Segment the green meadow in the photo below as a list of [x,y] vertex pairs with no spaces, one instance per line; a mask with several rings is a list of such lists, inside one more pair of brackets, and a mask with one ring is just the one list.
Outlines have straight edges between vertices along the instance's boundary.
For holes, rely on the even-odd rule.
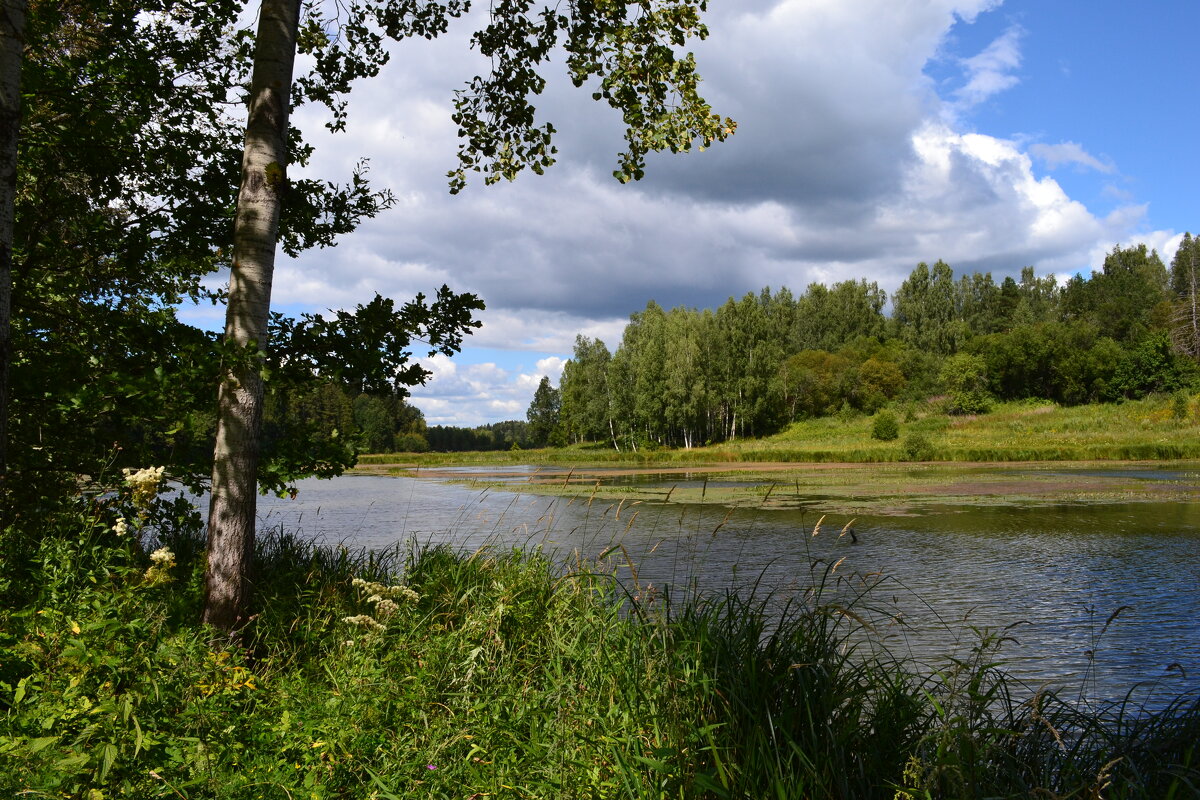
[[360,457],[358,470],[373,471],[390,466],[420,466],[507,464],[567,464],[693,465],[746,462],[887,462],[970,461],[989,462],[1200,459],[1200,401],[1191,397],[1183,410],[1170,396],[1118,403],[1063,406],[1047,402],[1025,401],[996,404],[989,413],[957,416],[941,413],[936,402],[908,405],[895,410],[899,423],[899,438],[888,442],[872,438],[872,417],[861,415],[828,416],[793,423],[781,433],[761,439],[745,439],[688,449],[645,448],[619,453],[606,443],[558,448],[465,453],[366,454]]

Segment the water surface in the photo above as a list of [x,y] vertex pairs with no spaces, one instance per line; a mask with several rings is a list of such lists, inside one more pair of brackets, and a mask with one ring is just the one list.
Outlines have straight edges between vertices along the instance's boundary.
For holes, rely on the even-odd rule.
[[[383,549],[406,541],[447,542],[469,551],[487,545],[542,547],[565,558],[576,553],[592,559],[620,544],[609,562],[623,578],[659,587],[692,583],[708,591],[754,583],[780,600],[824,580],[830,594],[850,603],[865,583],[879,583],[856,607],[890,649],[928,664],[949,653],[964,654],[978,641],[971,629],[1006,630],[1014,640],[1002,651],[1014,671],[1030,682],[1085,691],[1096,699],[1117,698],[1136,687],[1141,696],[1156,686],[1162,696],[1200,686],[1200,504],[1180,500],[1069,503],[1026,506],[937,504],[907,515],[858,516],[852,523],[857,543],[841,533],[850,516],[828,515],[814,537],[818,515],[801,507],[728,509],[713,505],[640,503],[545,497],[474,488],[426,478],[349,476],[330,481],[302,480],[295,500],[268,498],[260,503],[261,524],[298,531],[323,543]],[[1196,472],[1152,470],[1147,476],[1122,466],[1122,478],[1195,482]]]

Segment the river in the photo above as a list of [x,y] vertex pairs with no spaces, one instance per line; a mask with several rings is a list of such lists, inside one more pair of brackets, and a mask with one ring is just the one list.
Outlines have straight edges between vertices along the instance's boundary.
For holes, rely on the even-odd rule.
[[[608,565],[626,580],[657,586],[694,584],[707,591],[756,585],[776,603],[824,579],[829,598],[836,595],[872,624],[872,639],[933,669],[945,655],[965,655],[979,638],[971,629],[1006,630],[1011,639],[1001,651],[1008,668],[1034,688],[1045,684],[1106,702],[1131,692],[1142,703],[1200,687],[1200,503],[1178,499],[1026,505],[940,504],[902,515],[859,515],[853,522],[854,537],[841,533],[850,516],[828,515],[813,535],[819,515],[802,507],[736,509],[688,503],[638,503],[541,496],[466,486],[433,478],[348,476],[328,481],[302,480],[296,499],[265,498],[260,504],[260,525],[288,529],[323,543],[380,549],[408,542],[446,542],[470,552],[484,546],[540,547],[565,559],[577,554],[591,560],[610,550]],[[866,583],[875,585],[863,598],[854,600]],[[1179,473],[1178,481],[1193,481],[1195,473]]]

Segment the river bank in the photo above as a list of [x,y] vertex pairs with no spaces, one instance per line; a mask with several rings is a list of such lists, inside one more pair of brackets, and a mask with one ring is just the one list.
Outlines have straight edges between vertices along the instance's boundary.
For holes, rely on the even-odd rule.
[[585,563],[559,564],[538,553],[496,548],[457,553],[444,545],[376,553],[315,546],[286,533],[263,537],[256,552],[255,617],[236,640],[221,639],[196,622],[203,596],[200,531],[175,531],[165,542],[171,558],[155,561],[133,540],[85,523],[76,534],[48,541],[23,577],[21,602],[1,610],[0,793],[71,797],[304,798],[725,798],[780,797],[896,799],[1053,796],[1153,798],[1194,796],[1200,717],[1195,691],[1184,691],[1154,709],[1029,686],[996,663],[1009,633],[967,632],[966,653],[934,658],[921,670],[880,638],[870,618],[890,586],[846,583],[833,564],[814,561],[802,588],[783,609],[745,594],[667,595]]
[[725,464],[749,469],[751,464],[806,463],[834,464],[951,462],[960,464],[1058,461],[1151,461],[1200,460],[1200,402],[1182,397],[1151,397],[1138,401],[1065,407],[1043,401],[1028,401],[997,404],[988,413],[975,415],[947,415],[935,401],[892,411],[899,420],[895,439],[874,439],[874,418],[860,415],[837,415],[794,422],[776,434],[761,438],[742,438],[689,449],[657,448],[652,441],[634,450],[615,450],[609,442],[582,443],[567,447],[447,453],[366,454],[360,457],[359,469],[532,464],[549,467],[609,466],[623,468],[704,467]]

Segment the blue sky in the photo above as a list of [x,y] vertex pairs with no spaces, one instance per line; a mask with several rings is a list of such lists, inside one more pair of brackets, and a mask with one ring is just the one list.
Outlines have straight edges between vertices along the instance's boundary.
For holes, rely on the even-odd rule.
[[1135,3],[1100,0],[1086,3],[1009,0],[994,11],[980,15],[973,24],[957,24],[950,30],[943,49],[948,58],[931,61],[926,71],[943,88],[961,85],[961,73],[953,58],[969,58],[1009,32],[1015,33],[1021,63],[1013,72],[1015,84],[973,110],[967,122],[976,130],[1000,136],[1026,136],[1035,142],[1076,142],[1112,172],[1077,165],[1048,170],[1072,197],[1084,203],[1093,213],[1103,215],[1131,201],[1147,205],[1145,229],[1200,230],[1200,199],[1195,189],[1200,170],[1200,151],[1187,131],[1196,131],[1200,116],[1197,87],[1200,82],[1200,63],[1196,58],[1196,34],[1200,26],[1200,3],[1187,1]]
[[470,18],[437,41],[400,44],[383,74],[354,88],[346,134],[327,136],[314,112],[303,108],[295,118],[319,149],[309,172],[332,180],[346,174],[359,157],[370,158],[374,183],[395,191],[399,205],[348,236],[334,249],[279,261],[274,294],[277,311],[318,311],[367,302],[376,291],[402,300],[444,284],[485,298],[484,325],[457,358],[430,360],[434,380],[412,393],[430,424],[472,425],[522,417],[542,374],[556,380],[578,332],[616,346],[625,320],[647,302],[707,308],[767,285],[802,292],[809,283],[867,278],[891,293],[918,262],[944,259],[957,270],[1017,274],[1024,265],[1062,276],[1097,267],[1114,244],[1145,242],[1169,257],[1184,231],[1200,232],[1198,200],[1196,31],[1200,30],[1200,2],[1057,2],[1026,0],[710,0],[710,39],[696,45],[705,95],[717,111],[739,120],[738,135],[704,153],[651,158],[646,179],[623,187],[610,177],[621,142],[619,119],[561,78],[561,64],[551,65],[539,111],[558,128],[559,162],[542,177],[523,175],[516,182],[447,195],[444,175],[455,163],[454,127],[449,120],[452,92],[485,67],[466,45]]

